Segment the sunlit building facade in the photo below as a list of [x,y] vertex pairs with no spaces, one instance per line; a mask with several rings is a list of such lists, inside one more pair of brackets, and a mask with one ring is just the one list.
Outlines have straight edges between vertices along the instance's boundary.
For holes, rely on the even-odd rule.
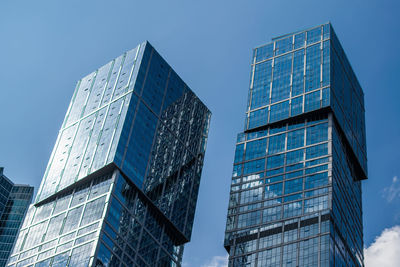
[[229,254],[229,266],[308,266],[363,266],[363,235],[361,189],[361,180],[367,179],[367,166],[363,92],[330,23],[306,30],[274,38],[272,42],[254,49],[251,67],[251,78],[244,131],[238,135],[235,155],[224,245]]
[[7,261],[18,233],[18,231],[23,222],[24,217],[32,200],[34,188],[28,185],[21,185],[15,184],[5,176],[3,167],[0,167],[0,267],[6,266]]
[[184,244],[190,240],[208,132],[210,113],[207,108],[149,43],[144,42],[81,79],[77,85],[53,150],[34,204],[29,210],[7,266],[180,266]]

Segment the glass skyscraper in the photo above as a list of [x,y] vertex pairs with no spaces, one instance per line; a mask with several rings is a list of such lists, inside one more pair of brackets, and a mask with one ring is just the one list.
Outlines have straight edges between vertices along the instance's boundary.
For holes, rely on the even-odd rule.
[[78,82],[47,167],[34,204],[29,210],[7,266],[180,266],[184,244],[190,240],[208,132],[210,113],[207,108],[149,43],[144,42],[86,76]]
[[18,231],[22,223],[27,210],[32,201],[33,193],[33,187],[26,185],[16,185],[4,175],[4,168],[0,166],[0,267],[6,266],[7,260],[10,254],[18,233]]
[[306,30],[274,38],[271,43],[255,48],[251,65],[251,77],[244,131],[238,135],[235,155],[224,245],[229,254],[229,266],[321,266],[363,266],[363,235],[361,189],[361,180],[367,179],[367,166],[363,91],[333,30],[329,23]]

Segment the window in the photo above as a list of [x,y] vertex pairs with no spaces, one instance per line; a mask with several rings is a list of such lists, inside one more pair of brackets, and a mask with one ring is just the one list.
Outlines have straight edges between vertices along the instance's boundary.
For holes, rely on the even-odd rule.
[[244,191],[240,193],[241,198],[240,200],[240,204],[244,204],[257,201],[262,200],[262,193],[263,189],[262,187],[254,189],[245,191]]
[[320,108],[320,91],[316,91],[305,95],[305,106],[304,108],[305,112],[314,110]]
[[277,207],[268,208],[263,210],[263,223],[277,220],[281,219],[281,206],[275,206]]
[[272,61],[270,60],[265,62],[255,65],[254,70],[254,75],[253,86],[251,90],[251,109],[253,109],[269,104],[270,85],[271,81],[272,69]]
[[313,174],[315,175],[306,176],[305,181],[305,189],[312,189],[312,188],[324,186],[328,184],[328,172],[322,172],[324,173]]
[[278,184],[267,185],[265,188],[265,199],[277,197],[282,195],[282,191],[283,185],[282,183],[276,183]]
[[279,155],[268,157],[267,162],[267,169],[270,169],[282,166],[284,165],[285,154],[281,154]]
[[263,139],[257,140],[250,142],[249,141],[246,145],[246,154],[245,159],[248,160],[265,156],[266,152],[266,143],[267,139],[265,138]]
[[269,155],[281,152],[285,149],[285,134],[282,134],[278,135],[272,136],[269,138],[268,153]]
[[243,173],[245,175],[255,172],[263,171],[265,168],[265,158],[257,160],[248,162],[244,164],[244,168]]
[[244,144],[239,144],[236,146],[234,162],[237,163],[243,161]]
[[304,129],[300,129],[294,131],[288,132],[287,145],[287,150],[295,149],[296,148],[303,147],[304,145]]
[[304,159],[304,149],[299,149],[301,150],[296,150],[291,152],[287,152],[287,156],[286,163],[287,165],[292,164],[303,161]]
[[284,205],[284,218],[287,218],[300,215],[302,214],[302,201],[299,201],[295,202]]
[[248,119],[248,129],[255,128],[267,123],[268,115],[268,110],[267,108],[263,108],[252,112],[250,112]]
[[328,144],[326,143],[323,144],[314,146],[306,148],[306,159],[309,159],[318,157],[329,154],[328,153]]
[[285,101],[271,106],[270,118],[269,121],[270,123],[284,119],[288,117],[289,115],[289,101]]
[[293,180],[285,181],[285,194],[288,194],[300,191],[302,191],[303,187],[303,178],[298,178]]
[[260,223],[261,217],[261,211],[256,211],[252,212],[244,214],[238,216],[238,228],[240,228],[255,225]]

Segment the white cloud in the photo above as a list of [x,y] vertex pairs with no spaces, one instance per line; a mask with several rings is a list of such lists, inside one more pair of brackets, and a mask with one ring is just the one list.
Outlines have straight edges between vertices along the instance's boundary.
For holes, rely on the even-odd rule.
[[228,265],[228,256],[214,256],[209,262],[201,266],[204,267],[227,267]]
[[395,226],[391,228],[386,229],[382,232],[380,236],[376,237],[375,241],[369,247],[364,249],[365,265],[367,267],[400,267],[400,226]]
[[383,195],[389,203],[393,201],[396,197],[400,197],[400,181],[397,176],[394,176],[391,184],[389,187],[384,188],[383,193]]

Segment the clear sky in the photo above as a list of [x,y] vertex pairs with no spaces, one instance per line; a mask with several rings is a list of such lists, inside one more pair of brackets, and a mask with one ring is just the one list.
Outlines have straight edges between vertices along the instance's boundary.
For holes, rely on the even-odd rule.
[[[222,1],[175,1],[74,1],[33,1],[1,0],[0,7],[0,165],[5,167],[5,174],[16,183],[27,183],[38,187],[77,80],[145,40],[149,40],[213,113],[194,226],[192,240],[185,248],[184,259],[186,266],[215,266],[211,262],[225,256],[223,241],[236,133],[242,131],[249,82],[250,60],[253,47],[269,42],[272,37],[331,21],[365,93],[369,179],[363,183],[364,237],[366,246],[370,246],[383,230],[400,232],[399,228],[391,228],[400,224],[400,91],[398,80],[400,68],[399,42],[400,38],[399,1],[375,0],[290,1],[286,0]],[[400,252],[400,238],[397,243]]]

